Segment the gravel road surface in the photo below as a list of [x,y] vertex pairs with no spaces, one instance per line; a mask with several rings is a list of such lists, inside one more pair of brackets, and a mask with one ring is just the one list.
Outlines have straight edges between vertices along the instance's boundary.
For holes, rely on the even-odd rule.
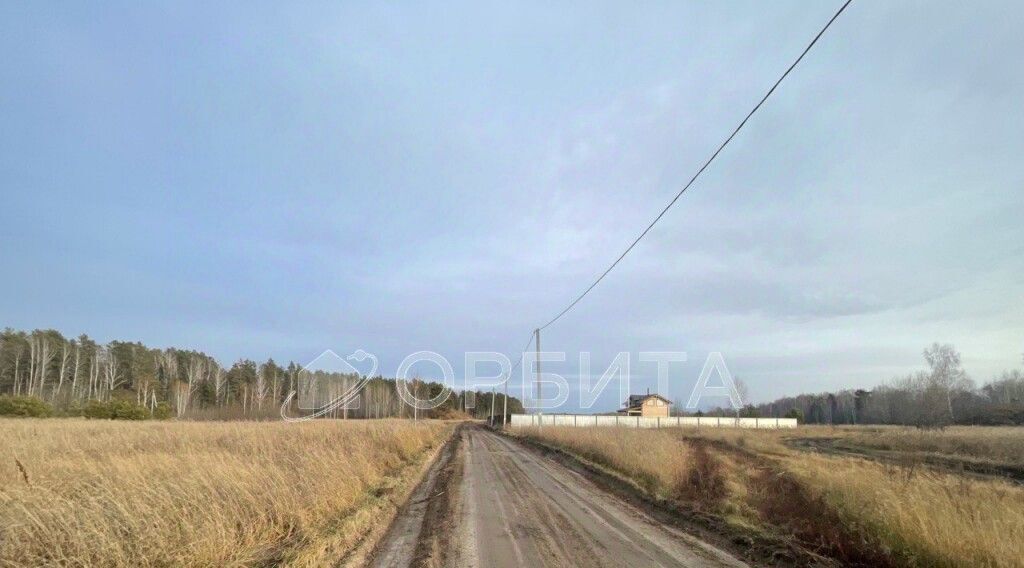
[[[693,536],[661,524],[638,509],[601,490],[587,478],[507,438],[475,425],[460,429],[450,451],[445,453],[414,497],[413,504],[401,514],[377,550],[376,566],[449,566],[491,568],[530,566],[600,566],[604,567],[649,566],[738,567],[746,564]],[[437,500],[424,507],[424,498]]]

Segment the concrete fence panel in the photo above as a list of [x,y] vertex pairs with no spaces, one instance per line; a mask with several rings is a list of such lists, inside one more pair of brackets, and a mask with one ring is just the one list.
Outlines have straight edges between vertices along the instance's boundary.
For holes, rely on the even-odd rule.
[[799,425],[796,419],[788,418],[747,418],[713,417],[647,417],[616,415],[591,415],[549,414],[541,416],[534,414],[511,414],[511,427],[552,426],[656,428],[677,427],[711,427],[761,429],[795,428]]

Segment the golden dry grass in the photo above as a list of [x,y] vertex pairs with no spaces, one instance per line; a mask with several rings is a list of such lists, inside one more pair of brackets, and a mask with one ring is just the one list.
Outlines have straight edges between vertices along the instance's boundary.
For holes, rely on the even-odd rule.
[[890,451],[926,453],[952,457],[968,458],[973,460],[1024,467],[1024,428],[1016,427],[955,426],[940,430],[925,430],[909,427],[844,427],[832,428],[819,426],[799,429],[800,434],[819,437],[837,437],[856,446]]
[[786,460],[785,467],[813,492],[822,496],[847,522],[860,524],[905,558],[918,560],[920,565],[937,566],[1024,566],[1024,489],[1002,481],[981,480],[957,475],[918,470],[911,472],[861,459],[839,458],[814,455],[798,455]]
[[388,493],[417,475],[424,460],[451,431],[452,425],[437,422],[379,421],[317,421],[303,424],[158,422],[128,423],[74,420],[0,419],[0,565],[133,566],[178,566],[321,565],[341,558],[388,513]]
[[[524,429],[523,433],[552,444],[578,456],[607,467],[638,483],[654,495],[665,498],[679,482],[679,474],[685,471],[690,461],[690,447],[668,430],[650,430],[614,429],[615,435],[610,436],[607,428],[545,427],[541,430],[534,428]],[[657,468],[651,464],[660,464]]]
[[[730,522],[768,532],[787,526],[826,533],[833,527],[813,526],[817,513],[798,510],[809,503],[829,510],[819,512],[823,523],[839,518],[856,539],[861,535],[891,551],[891,557],[897,564],[929,566],[1024,566],[1024,487],[1006,482],[890,465],[859,458],[826,456],[792,450],[781,443],[786,436],[825,435],[824,430],[791,432],[712,429],[639,430],[608,428],[547,428],[524,430],[522,434],[562,448],[638,481],[649,489],[653,480],[657,494],[670,492],[676,480],[688,478],[696,468],[708,468],[692,450],[699,447],[712,458],[728,494],[718,502],[718,512]],[[924,437],[904,442],[911,448],[935,447],[932,440],[941,439],[941,448],[946,451],[985,439],[991,443],[974,455],[999,456],[1001,449],[1018,443],[1024,431],[950,429],[939,437]],[[845,431],[844,436],[877,436],[873,432]],[[786,499],[790,498],[799,505],[786,507]],[[793,492],[789,495],[776,495],[780,490]],[[678,498],[693,498],[684,492]],[[904,434],[892,432],[896,440]]]

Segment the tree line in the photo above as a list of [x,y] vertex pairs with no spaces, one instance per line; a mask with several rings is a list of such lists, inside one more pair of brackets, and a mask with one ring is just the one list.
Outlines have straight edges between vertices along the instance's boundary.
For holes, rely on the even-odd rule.
[[940,427],[953,424],[970,425],[1024,425],[1024,372],[1017,370],[1006,371],[978,387],[963,368],[960,354],[953,346],[935,343],[923,351],[927,369],[889,380],[871,389],[852,389],[782,398],[766,403],[746,407],[741,414],[776,417],[795,417],[808,424],[869,424],[912,425],[922,427]]
[[[294,361],[282,366],[269,357],[264,363],[242,358],[227,368],[204,352],[174,348],[150,348],[138,342],[114,341],[102,344],[85,335],[69,339],[56,330],[18,331],[8,328],[0,332],[0,393],[42,400],[61,411],[83,408],[91,402],[129,401],[154,413],[161,409],[179,417],[214,418],[275,417],[290,393],[297,390],[306,371]],[[421,417],[443,417],[459,412],[482,418],[490,414],[490,393],[477,393],[474,407],[467,409],[465,393],[454,393],[439,407],[421,413],[402,403],[397,388],[404,388],[421,399],[436,396],[445,388],[440,383],[416,380],[400,385],[398,381],[378,376],[369,380],[352,403],[331,413],[330,417],[349,418]],[[356,375],[337,375],[322,377],[332,384],[346,386],[360,380]],[[508,412],[523,412],[522,403],[514,397],[509,397]],[[496,398],[499,411],[503,400],[500,395]],[[294,413],[302,414],[293,401]]]

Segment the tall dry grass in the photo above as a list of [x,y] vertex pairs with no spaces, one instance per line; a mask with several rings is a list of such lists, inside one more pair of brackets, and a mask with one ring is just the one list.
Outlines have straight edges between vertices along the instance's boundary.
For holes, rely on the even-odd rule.
[[895,427],[848,427],[836,428],[818,427],[813,429],[815,435],[838,437],[857,446],[892,451],[928,453],[952,457],[969,458],[980,461],[1024,467],[1024,428],[1016,427],[955,426],[940,430],[925,430],[908,427]]
[[391,490],[419,471],[419,464],[448,434],[452,426],[436,422],[368,421],[318,421],[300,424],[270,423],[127,423],[72,420],[0,420],[0,565],[133,566],[242,566],[275,564],[320,565],[342,558],[374,526]]
[[552,444],[573,454],[609,468],[636,482],[653,495],[660,497],[669,497],[680,481],[680,476],[692,461],[690,447],[667,430],[647,430],[614,429],[615,435],[608,435],[610,429],[600,428],[546,427],[542,429],[530,428],[520,431],[525,435]]
[[845,521],[858,524],[885,543],[905,562],[929,566],[1024,566],[1024,489],[1006,482],[985,480],[923,470],[908,470],[861,459],[827,457],[812,454],[793,456],[785,461],[785,468],[813,492],[832,505]]
[[[708,468],[707,459],[715,460],[712,474],[723,477],[713,487],[725,488],[726,495],[716,503],[722,517],[738,525],[774,532],[791,530],[806,541],[824,542],[846,558],[870,558],[876,550],[849,551],[850,543],[887,550],[889,561],[912,566],[1024,566],[1024,487],[1010,483],[883,464],[859,458],[825,456],[791,450],[782,443],[784,438],[798,433],[721,429],[645,430],[602,428],[547,427],[522,431],[524,435],[558,447],[605,466],[665,495],[681,479],[693,479],[694,473]],[[992,437],[1002,440],[1003,433],[966,431],[965,440]],[[683,491],[675,494],[678,499],[695,499],[701,496]],[[832,525],[838,518],[844,526],[840,535]],[[990,448],[984,455],[995,455]]]

